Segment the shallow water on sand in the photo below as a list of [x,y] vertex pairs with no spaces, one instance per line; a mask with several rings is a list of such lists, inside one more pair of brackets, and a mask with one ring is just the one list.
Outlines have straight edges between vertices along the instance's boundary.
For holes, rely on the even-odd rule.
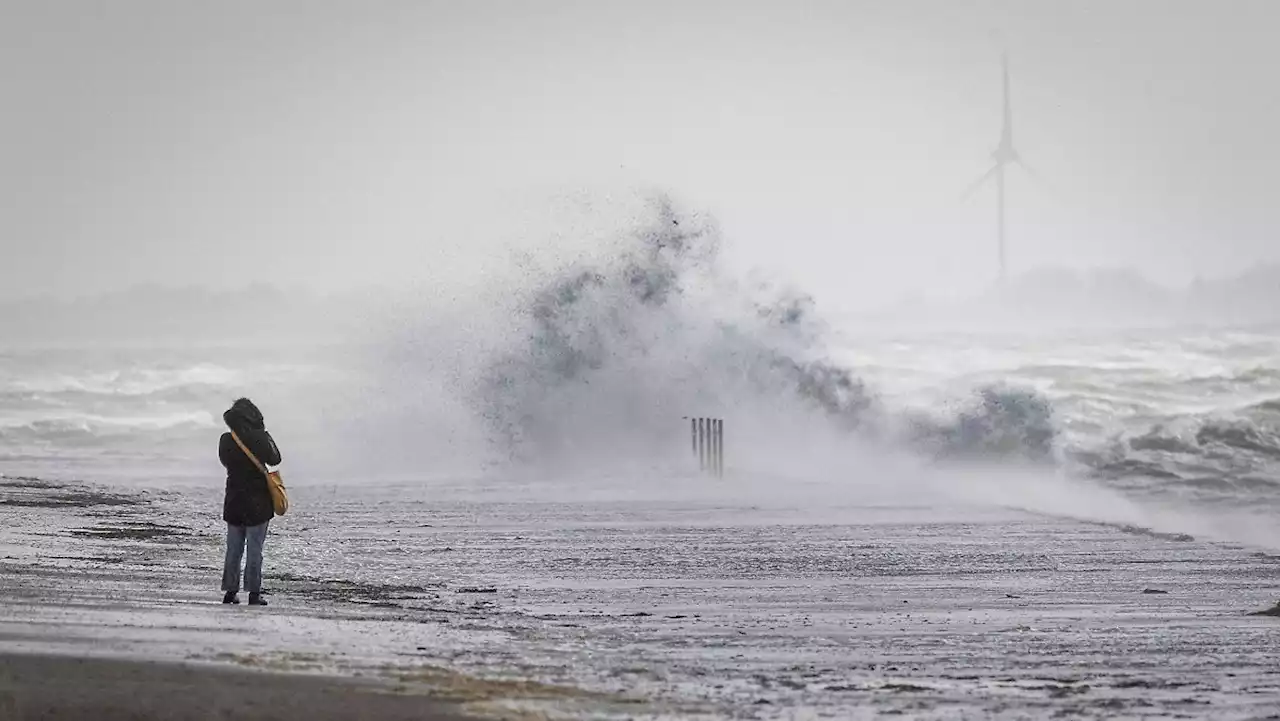
[[449,669],[483,677],[542,681],[552,686],[499,685],[471,698],[480,712],[518,697],[541,710],[591,717],[860,718],[899,712],[915,718],[982,718],[1159,716],[1226,719],[1262,717],[1280,706],[1280,627],[1274,618],[1246,616],[1277,601],[1280,558],[1242,546],[1000,509],[944,505],[793,504],[692,493],[675,500],[656,494],[561,495],[474,483],[296,488],[294,513],[273,522],[266,569],[270,608],[225,607],[217,604],[221,546],[217,489],[184,486],[98,489],[6,479],[0,487],[0,570],[6,615],[0,622],[0,647],[235,662],[246,665],[388,676],[403,682]]

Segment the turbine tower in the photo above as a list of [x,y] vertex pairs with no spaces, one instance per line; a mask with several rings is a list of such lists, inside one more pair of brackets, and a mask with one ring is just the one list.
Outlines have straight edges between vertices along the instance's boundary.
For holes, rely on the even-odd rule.
[[991,155],[994,165],[967,189],[961,198],[966,199],[989,180],[994,179],[997,192],[997,233],[999,273],[999,280],[1004,283],[1007,273],[1006,249],[1005,196],[1005,167],[1015,164],[1021,167],[1030,175],[1035,175],[1022,159],[1013,144],[1013,131],[1007,53],[1002,58],[1003,96],[1003,123],[999,144]]

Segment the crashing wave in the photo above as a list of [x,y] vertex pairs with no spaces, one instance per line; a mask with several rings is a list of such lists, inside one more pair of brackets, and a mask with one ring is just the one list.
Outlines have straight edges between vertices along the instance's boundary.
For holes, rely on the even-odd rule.
[[1185,487],[1204,492],[1216,492],[1230,495],[1245,491],[1253,493],[1280,490],[1280,434],[1274,424],[1244,416],[1234,417],[1187,417],[1156,424],[1143,432],[1118,435],[1101,447],[1074,450],[1071,455],[1089,475],[1132,484],[1142,479],[1155,479],[1168,488]]
[[0,420],[0,441],[7,444],[58,443],[74,446],[100,445],[129,441],[143,443],[182,438],[207,436],[210,430],[219,427],[212,415],[201,411],[185,411],[151,416],[125,417],[108,417],[85,414],[71,414],[66,416],[26,420]]
[[1280,460],[1280,434],[1245,420],[1222,420],[1205,422],[1196,433],[1196,442],[1203,449],[1226,449],[1230,452],[1242,451]]
[[[668,197],[654,200],[650,222],[621,241],[618,252],[597,262],[564,269],[533,290],[523,308],[521,340],[487,364],[473,397],[501,450],[514,458],[583,452],[583,445],[621,449],[646,437],[658,437],[677,427],[673,421],[687,413],[717,414],[751,401],[755,408],[791,409],[829,420],[836,429],[889,441],[885,430],[897,425],[878,399],[854,370],[831,361],[825,342],[828,335],[810,297],[800,294],[745,291],[718,276],[716,264],[720,240],[716,227],[702,218],[679,215]],[[1055,441],[1052,406],[1035,392],[1002,387],[981,388],[976,406],[951,420],[930,425],[920,420],[908,442],[944,458],[969,457],[1051,460]]]
[[1033,390],[999,385],[978,388],[974,401],[954,418],[941,421],[920,416],[908,420],[908,436],[912,444],[939,459],[948,460],[1002,459],[1046,463],[1054,461],[1056,435],[1053,407],[1049,400]]
[[620,426],[612,445],[675,428],[675,420],[688,413],[717,414],[746,397],[786,396],[836,419],[845,427],[858,427],[875,404],[864,383],[850,371],[826,360],[811,298],[789,294],[778,299],[744,298],[716,273],[720,236],[714,224],[699,217],[679,215],[669,197],[653,200],[650,222],[621,240],[619,252],[598,262],[562,270],[532,292],[522,314],[525,333],[520,340],[488,364],[474,398],[500,446],[513,455],[543,455],[573,448],[585,434],[596,440],[613,425]]
[[92,372],[76,375],[68,373],[53,375],[36,375],[32,377],[12,380],[0,386],[0,394],[50,396],[125,397],[161,396],[165,394],[192,394],[209,389],[218,390],[243,382],[243,375],[222,366],[199,363],[191,366],[172,368],[141,368],[108,372]]
[[1244,409],[1244,413],[1264,417],[1275,416],[1280,418],[1280,398],[1275,398],[1252,404]]

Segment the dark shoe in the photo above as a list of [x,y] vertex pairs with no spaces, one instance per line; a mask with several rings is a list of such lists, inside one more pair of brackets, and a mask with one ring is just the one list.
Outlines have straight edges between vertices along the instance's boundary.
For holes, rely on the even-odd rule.
[[261,594],[251,593],[248,600],[249,605],[260,606],[264,606],[268,605],[266,600],[262,598]]
[[240,602],[237,596],[236,592],[226,592],[222,601],[223,604],[239,604]]

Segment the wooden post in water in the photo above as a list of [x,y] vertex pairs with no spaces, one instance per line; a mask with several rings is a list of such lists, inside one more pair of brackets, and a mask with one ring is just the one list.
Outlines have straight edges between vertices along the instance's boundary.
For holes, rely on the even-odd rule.
[[724,458],[724,448],[723,439],[724,423],[723,419],[716,419],[716,456],[717,460],[716,469],[716,473],[718,477],[722,477],[724,468],[723,460]]
[[691,450],[695,457],[698,453],[698,439],[697,418],[689,418],[690,422],[691,444]]
[[698,446],[698,453],[700,470],[705,470],[707,465],[706,450],[707,432],[705,418],[698,418],[698,435],[699,439]]
[[713,473],[718,477],[722,477],[724,472],[724,419],[697,417],[690,417],[690,432],[691,450],[698,459],[700,471]]
[[714,428],[714,419],[708,418],[705,421],[707,429],[707,470],[714,473],[715,461]]
[[711,474],[715,474],[716,462],[717,464],[715,441],[716,423],[715,419],[707,418],[708,428],[708,470]]

